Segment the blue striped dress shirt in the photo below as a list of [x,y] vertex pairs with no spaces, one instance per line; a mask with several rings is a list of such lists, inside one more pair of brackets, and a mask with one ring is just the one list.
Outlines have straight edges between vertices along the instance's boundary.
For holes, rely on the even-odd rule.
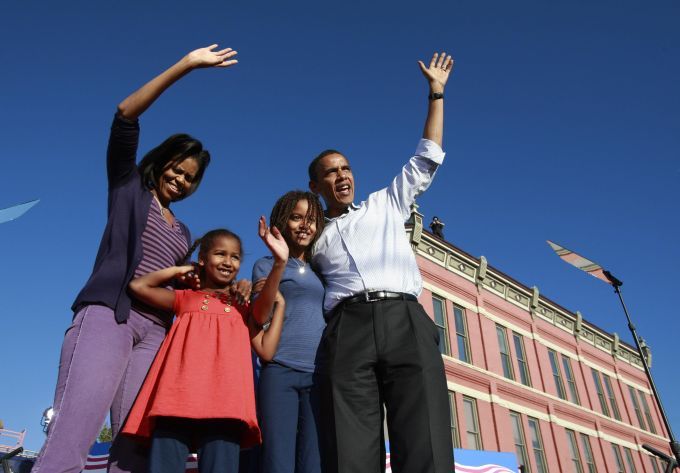
[[422,289],[422,279],[412,250],[404,229],[404,223],[410,216],[410,208],[417,196],[428,188],[445,155],[440,146],[431,140],[421,139],[414,155],[388,187],[373,193],[364,201],[357,205],[352,204],[346,213],[336,218],[327,220],[326,227],[314,247],[312,261],[314,268],[321,276],[325,285],[324,312],[329,313],[343,299],[363,292],[380,290],[419,295]]

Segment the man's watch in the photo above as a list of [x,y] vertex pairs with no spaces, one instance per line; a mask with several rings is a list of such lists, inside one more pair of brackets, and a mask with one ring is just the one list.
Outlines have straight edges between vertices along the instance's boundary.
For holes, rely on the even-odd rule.
[[435,92],[434,93],[430,93],[428,96],[429,101],[441,99],[445,98],[443,93]]

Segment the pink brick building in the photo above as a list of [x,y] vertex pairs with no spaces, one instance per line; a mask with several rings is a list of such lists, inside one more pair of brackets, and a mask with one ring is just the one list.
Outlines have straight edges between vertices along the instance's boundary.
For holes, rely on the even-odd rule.
[[582,319],[580,313],[572,313],[540,294],[537,288],[529,288],[488,265],[484,257],[476,258],[423,230],[422,215],[415,212],[407,229],[425,283],[420,301],[439,328],[449,390],[453,443],[459,448],[515,452],[525,472],[652,473],[663,471],[665,466],[640,447],[644,443],[669,453],[667,435],[635,348],[620,341],[617,335],[608,333]]

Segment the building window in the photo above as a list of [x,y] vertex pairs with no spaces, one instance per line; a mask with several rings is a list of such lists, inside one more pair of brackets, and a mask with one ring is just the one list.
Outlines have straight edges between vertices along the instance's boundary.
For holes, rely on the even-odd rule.
[[666,469],[666,462],[662,461],[660,463],[659,459],[657,457],[653,456],[649,456],[649,459],[653,469],[654,473],[660,473]]
[[657,433],[652,417],[649,405],[648,405],[645,394],[641,391],[638,392],[645,417],[647,421],[648,428],[650,432],[655,434]]
[[627,473],[624,466],[623,461],[623,459],[621,455],[620,447],[616,444],[612,444],[612,449],[616,463],[617,469],[617,473]]
[[566,394],[558,361],[556,352],[548,348],[548,352],[554,380],[556,386],[556,390],[558,395],[561,399],[567,400]]
[[562,355],[562,363],[567,383],[569,390],[570,399],[569,400],[575,404],[579,405],[580,402],[573,372],[570,359],[564,355]]
[[573,471],[577,473],[583,473],[583,467],[581,462],[580,455],[575,432],[569,429],[565,429],[566,431],[571,459],[573,466]]
[[434,314],[434,321],[439,333],[439,350],[441,354],[450,355],[449,340],[446,316],[446,306],[445,301],[440,298],[433,295],[432,299]]
[[454,305],[454,316],[458,353],[458,358],[462,361],[468,363],[472,363],[470,352],[469,342],[467,330],[466,317],[465,311],[460,307]]
[[592,374],[596,389],[597,394],[603,414],[610,417],[610,414],[604,394],[602,384],[600,379],[599,372],[591,368]]
[[602,378],[604,382],[604,385],[609,402],[614,418],[620,421],[621,417],[614,393],[613,386],[612,388],[611,380],[609,376],[603,373]]
[[531,467],[527,452],[525,437],[521,416],[520,414],[512,411],[510,411],[510,415],[512,427],[514,443],[519,464],[524,468],[524,473],[531,473]]
[[588,469],[588,473],[598,473],[596,468],[592,450],[589,438],[586,434],[581,433],[580,436],[586,463]]
[[628,386],[631,399],[633,404],[634,410],[640,426],[642,429],[646,430],[646,426],[644,420],[640,407],[636,391],[631,385]]
[[496,324],[496,329],[500,353],[501,359],[501,363],[503,371],[503,374],[507,379],[514,380],[514,376],[512,366],[512,362],[509,347],[506,328],[500,325]]
[[449,399],[450,417],[450,423],[451,429],[452,441],[454,448],[460,448],[460,439],[459,435],[457,418],[455,397],[455,393],[449,391],[448,394]]
[[475,399],[463,396],[463,406],[466,428],[466,440],[467,444],[465,448],[475,450],[482,450],[482,443],[479,428],[479,424],[477,411],[477,407]]
[[542,441],[539,422],[536,418],[528,417],[528,422],[531,440],[531,442],[538,473],[546,473],[548,472]]
[[527,386],[531,386],[531,382],[529,373],[528,366],[526,359],[523,337],[517,333],[513,332],[513,339],[515,350],[515,354],[517,361],[520,380],[523,385]]
[[625,447],[624,446],[624,450],[627,466],[628,464],[628,473],[637,473],[634,462],[631,450],[629,448]]

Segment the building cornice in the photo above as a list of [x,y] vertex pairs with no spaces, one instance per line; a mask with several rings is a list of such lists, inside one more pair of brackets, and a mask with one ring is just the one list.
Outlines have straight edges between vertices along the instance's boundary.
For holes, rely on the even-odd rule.
[[578,311],[572,312],[540,294],[537,287],[529,287],[519,282],[488,264],[484,256],[477,258],[456,247],[449,242],[436,237],[423,229],[422,216],[415,211],[406,226],[406,231],[415,253],[476,285],[479,291],[484,290],[522,309],[531,317],[536,317],[571,334],[581,340],[642,371],[642,364],[635,348],[621,341],[617,333],[611,334],[584,319]]

